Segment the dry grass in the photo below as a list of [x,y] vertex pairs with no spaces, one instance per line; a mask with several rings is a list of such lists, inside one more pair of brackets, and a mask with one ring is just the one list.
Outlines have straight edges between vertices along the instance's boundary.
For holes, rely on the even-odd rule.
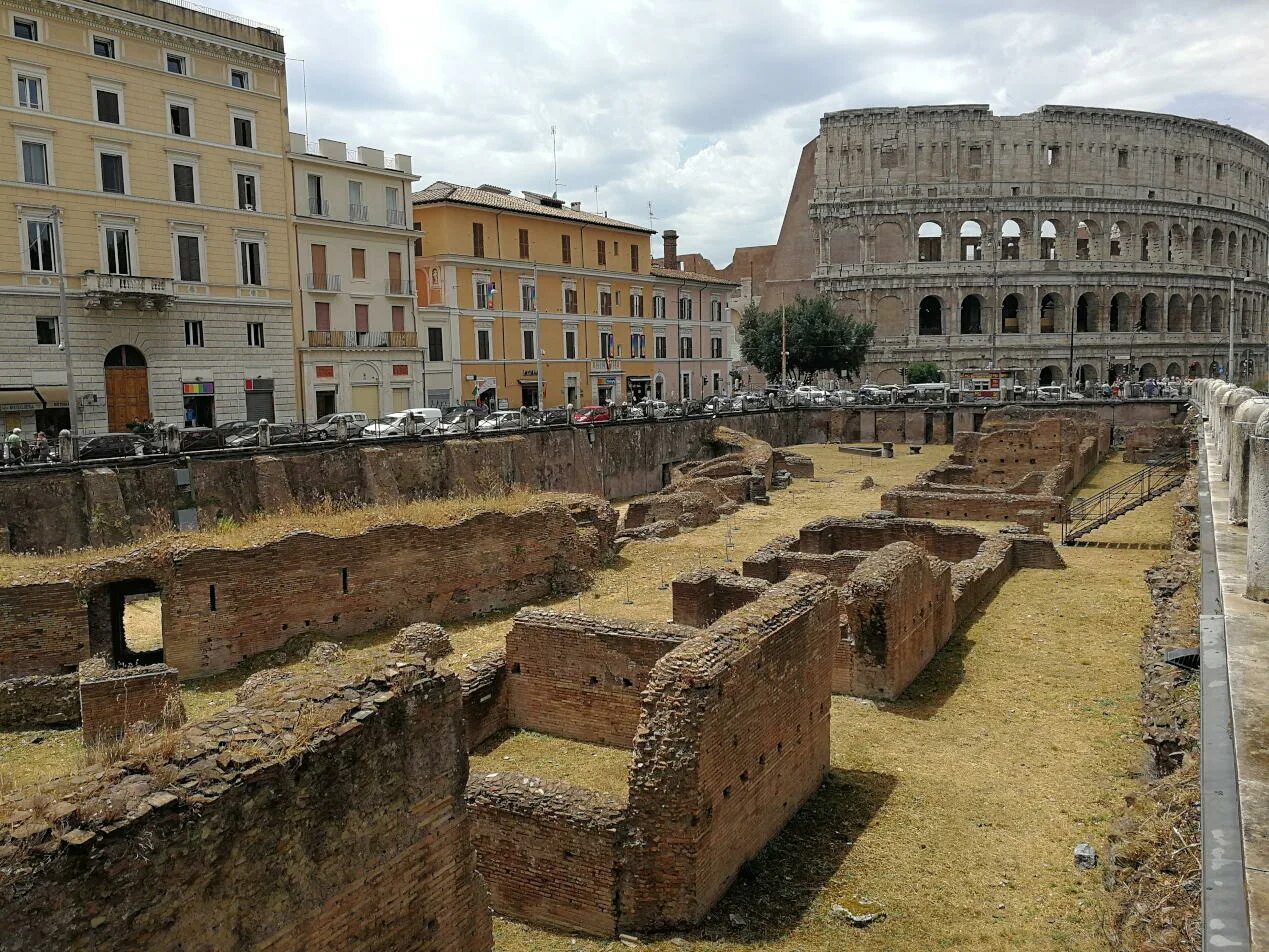
[[147,651],[162,648],[162,606],[161,597],[157,594],[129,596],[125,601],[123,623],[127,644],[132,651]]
[[560,738],[529,731],[516,730],[506,732],[491,738],[473,752],[470,758],[470,773],[474,775],[493,772],[522,772],[550,780],[564,781],[576,786],[611,794],[623,799],[627,798],[632,751]]

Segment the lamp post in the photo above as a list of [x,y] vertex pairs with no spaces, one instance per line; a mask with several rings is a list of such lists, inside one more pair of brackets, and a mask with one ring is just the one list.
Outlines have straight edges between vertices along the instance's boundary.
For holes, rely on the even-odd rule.
[[67,312],[66,277],[62,245],[62,231],[63,211],[60,206],[54,206],[52,210],[54,230],[54,251],[59,282],[58,314],[59,318],[59,341],[64,357],[67,382],[67,399],[69,415],[69,427],[73,443],[77,441],[79,430],[78,398],[74,376],[69,317]]

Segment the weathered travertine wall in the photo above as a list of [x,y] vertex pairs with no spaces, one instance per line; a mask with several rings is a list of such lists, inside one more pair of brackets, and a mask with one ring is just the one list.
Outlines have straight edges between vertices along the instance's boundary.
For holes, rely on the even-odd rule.
[[467,772],[458,681],[424,666],[401,664],[353,685],[314,678],[244,702],[208,720],[186,726],[127,763],[87,774],[48,795],[0,802],[0,912],[0,949],[27,952],[112,949],[254,950],[313,952],[428,950],[432,952],[488,952],[493,944],[483,885],[475,874],[463,795]]

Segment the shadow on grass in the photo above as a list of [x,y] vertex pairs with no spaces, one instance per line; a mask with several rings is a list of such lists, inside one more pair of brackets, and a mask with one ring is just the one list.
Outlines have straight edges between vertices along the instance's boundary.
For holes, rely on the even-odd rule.
[[848,856],[855,841],[887,801],[897,782],[893,777],[880,773],[832,768],[818,791],[805,803],[776,838],[742,868],[735,882],[701,925],[680,935],[691,941],[712,941],[748,944],[767,942],[786,936],[802,922]]

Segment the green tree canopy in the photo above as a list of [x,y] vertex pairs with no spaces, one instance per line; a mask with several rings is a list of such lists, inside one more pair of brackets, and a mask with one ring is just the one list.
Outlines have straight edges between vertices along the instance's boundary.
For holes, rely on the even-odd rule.
[[[787,332],[788,368],[791,373],[806,375],[822,371],[831,371],[852,380],[860,371],[875,332],[875,324],[856,322],[853,318],[840,315],[830,298],[823,295],[808,299],[800,295],[783,309]],[[751,304],[742,315],[739,327],[741,355],[769,378],[777,378],[781,368],[781,310],[764,311]]]
[[919,361],[911,364],[907,367],[906,380],[908,384],[937,383],[943,381],[943,374],[936,364],[928,361]]

